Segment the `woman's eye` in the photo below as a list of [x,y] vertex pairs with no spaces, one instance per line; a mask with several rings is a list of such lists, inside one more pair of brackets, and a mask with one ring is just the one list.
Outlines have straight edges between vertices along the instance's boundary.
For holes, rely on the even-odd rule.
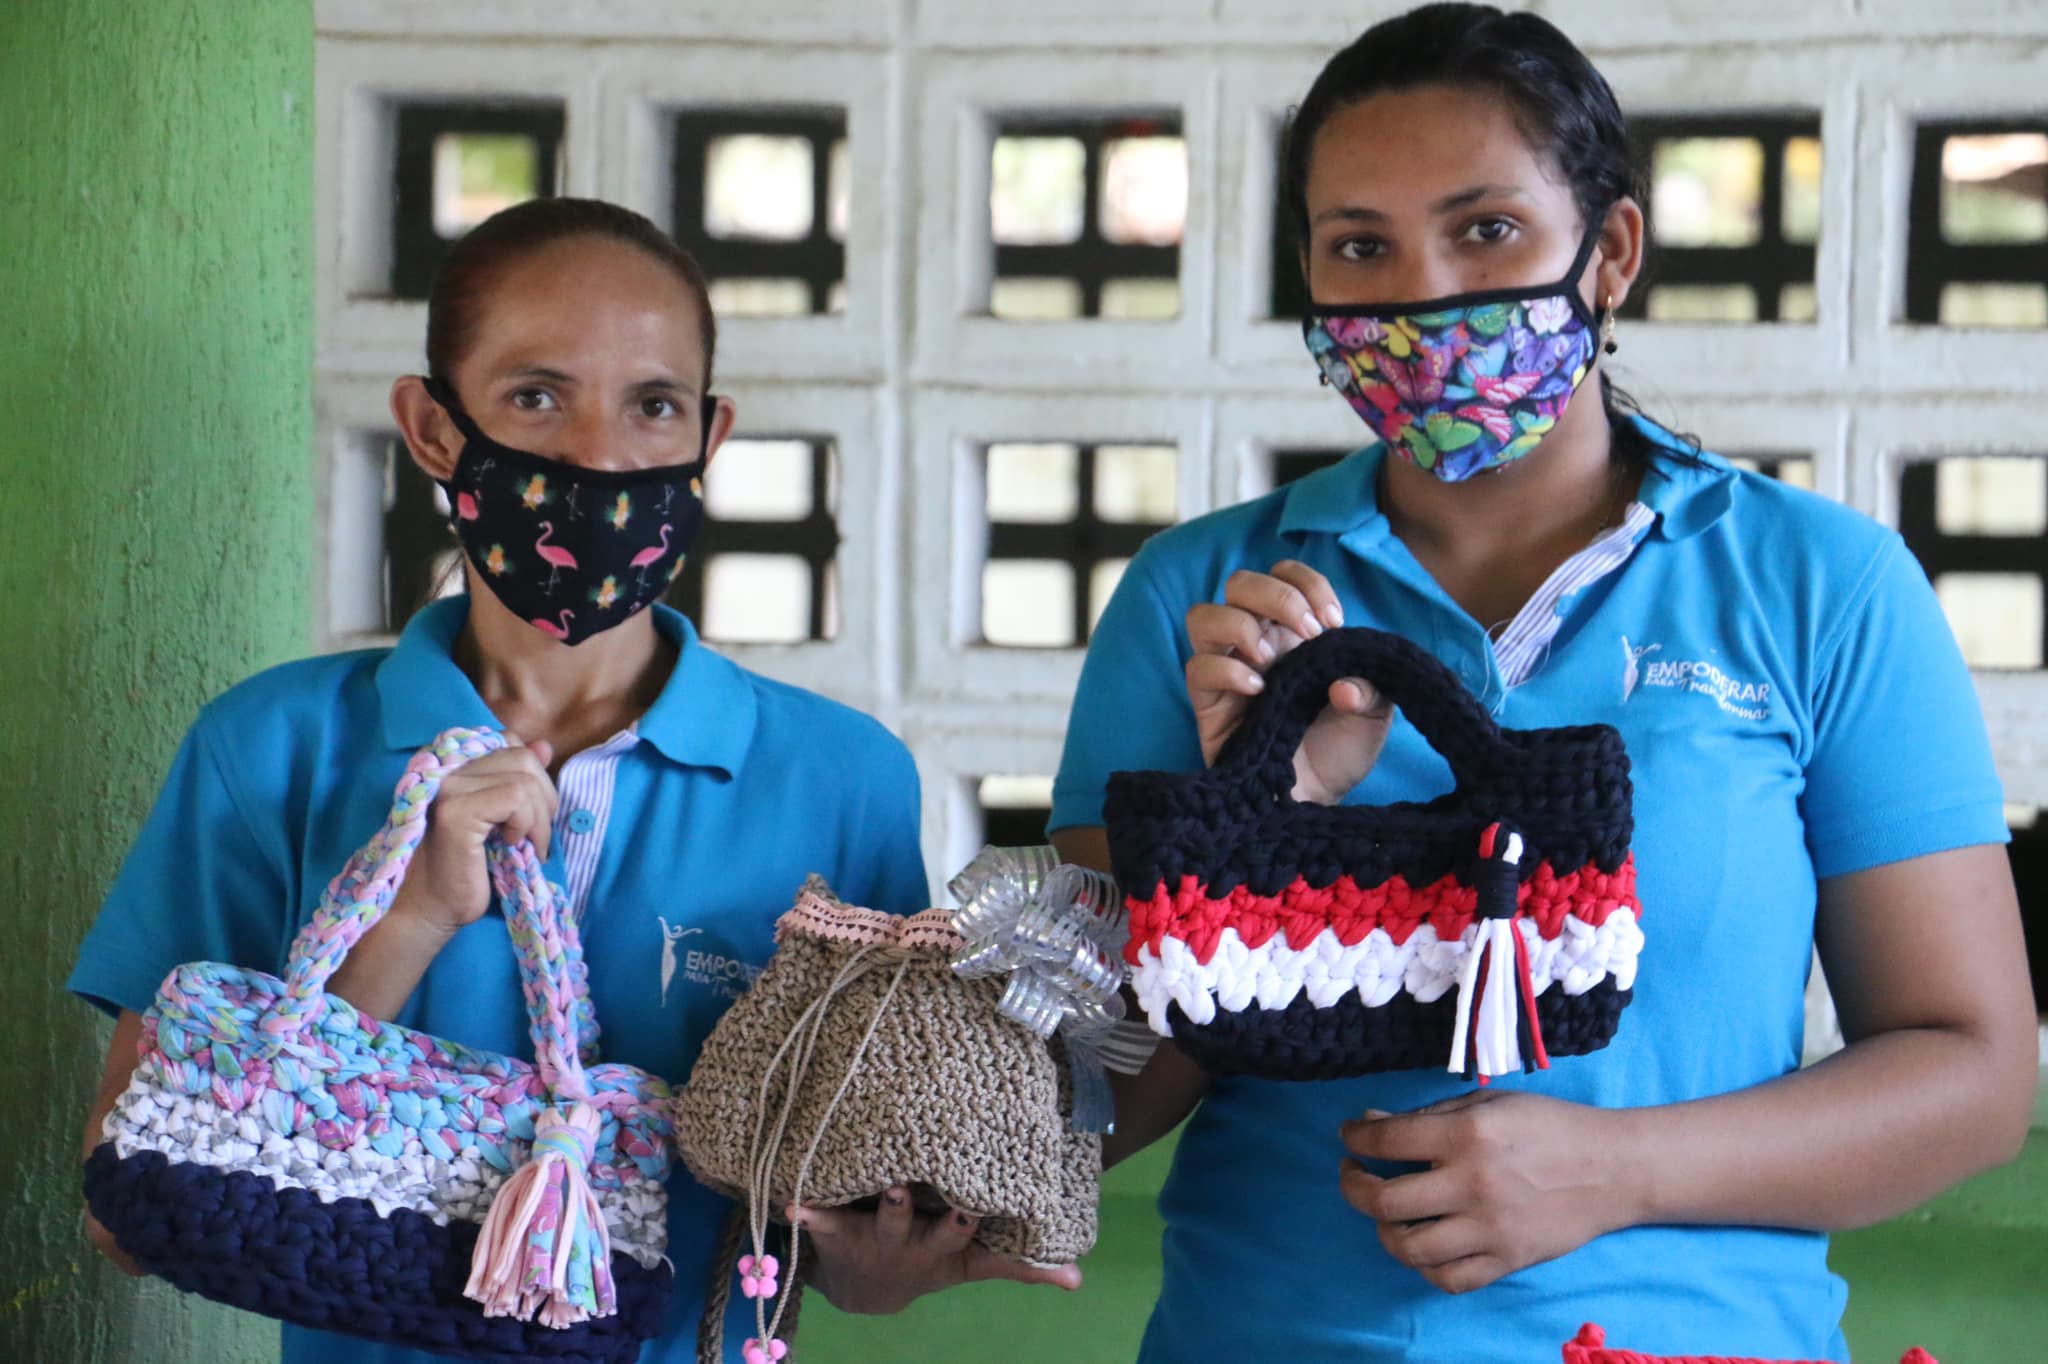
[[527,387],[515,390],[511,397],[514,406],[527,411],[545,411],[551,409],[553,405],[552,396],[544,389]]
[[1496,243],[1505,240],[1514,233],[1514,224],[1508,220],[1500,218],[1490,218],[1477,221],[1468,228],[1468,236],[1477,241],[1488,243]]
[[1348,238],[1335,243],[1334,252],[1339,258],[1354,261],[1364,260],[1384,254],[1384,245],[1375,238]]

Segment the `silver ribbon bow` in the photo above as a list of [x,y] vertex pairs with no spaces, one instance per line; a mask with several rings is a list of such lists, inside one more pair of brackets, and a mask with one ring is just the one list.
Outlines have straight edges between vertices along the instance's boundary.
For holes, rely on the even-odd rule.
[[1114,1107],[1100,1048],[1112,1028],[1126,1016],[1119,989],[1126,975],[1121,954],[1127,915],[1114,880],[1100,872],[1060,862],[1052,847],[1026,848],[985,847],[947,886],[959,903],[952,922],[967,942],[951,961],[956,974],[969,980],[1010,973],[998,1007],[1003,1016],[1048,1039],[1057,1031],[1066,1049],[1072,1083],[1072,1127],[1078,1131],[1114,1131]]

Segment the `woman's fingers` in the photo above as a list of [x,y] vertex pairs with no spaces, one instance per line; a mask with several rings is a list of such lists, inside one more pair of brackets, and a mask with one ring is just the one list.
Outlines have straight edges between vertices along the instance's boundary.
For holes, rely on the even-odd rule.
[[1236,658],[1217,654],[1198,654],[1190,659],[1185,671],[1190,696],[1199,710],[1205,698],[1246,698],[1259,694],[1265,688],[1265,679],[1259,670]]
[[1056,1286],[1071,1292],[1081,1288],[1082,1277],[1078,1266],[1039,1267],[998,1255],[982,1246],[972,1246],[967,1249],[964,1278],[969,1282],[999,1279],[1025,1284]]
[[546,858],[561,796],[545,767],[552,750],[545,742],[528,745],[519,744],[513,735],[514,746],[485,755],[448,775],[433,809],[441,826],[455,825],[472,841],[479,844],[495,829],[509,842],[532,841],[539,856]]
[[966,1250],[978,1225],[978,1218],[957,1209],[952,1209],[934,1219],[925,1236],[925,1247],[935,1254],[948,1256],[957,1255]]
[[1492,1250],[1491,1237],[1478,1219],[1466,1216],[1450,1216],[1422,1222],[1382,1222],[1378,1224],[1379,1239],[1392,1257],[1416,1269],[1432,1269]]
[[1313,638],[1321,634],[1325,628],[1308,596],[1293,584],[1277,576],[1239,569],[1226,581],[1225,604],[1250,613],[1262,620],[1291,631],[1303,639]]
[[1186,669],[1186,685],[1205,762],[1213,762],[1230,735],[1238,728],[1252,697],[1264,690],[1265,682],[1260,672],[1238,659],[1215,654],[1197,654],[1190,659]]
[[1372,719],[1391,719],[1393,704],[1370,682],[1362,678],[1343,678],[1331,684],[1329,702],[1332,708],[1344,713]]
[[901,1247],[909,1241],[914,1221],[912,1202],[907,1191],[901,1187],[892,1187],[883,1193],[875,1219],[875,1236],[878,1244],[890,1247]]
[[[1189,609],[1184,622],[1192,649],[1197,654],[1231,655],[1261,667],[1268,665],[1284,650],[1269,635],[1266,625],[1249,610],[1226,604],[1202,603]],[[1294,637],[1290,635],[1286,641],[1290,647]]]
[[1271,575],[1294,588],[1299,593],[1322,626],[1332,629],[1341,628],[1344,622],[1343,612],[1335,590],[1324,575],[1300,561],[1284,560],[1272,566]]

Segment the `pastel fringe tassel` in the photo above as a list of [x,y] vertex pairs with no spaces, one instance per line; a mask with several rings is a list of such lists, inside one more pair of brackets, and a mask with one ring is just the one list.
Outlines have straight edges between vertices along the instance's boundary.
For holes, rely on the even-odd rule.
[[577,1102],[564,1114],[552,1108],[538,1119],[530,1158],[497,1193],[479,1234],[465,1295],[481,1304],[486,1317],[513,1316],[560,1329],[617,1311],[608,1230],[586,1175],[601,1127],[598,1115],[588,1104]]

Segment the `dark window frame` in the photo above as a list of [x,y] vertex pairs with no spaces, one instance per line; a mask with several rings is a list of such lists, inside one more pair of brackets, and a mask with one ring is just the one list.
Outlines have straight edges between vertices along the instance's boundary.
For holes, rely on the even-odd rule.
[[1821,117],[1816,111],[1784,111],[1768,113],[1703,113],[1642,116],[1629,119],[1628,132],[1632,153],[1646,186],[1651,184],[1656,144],[1671,140],[1736,138],[1757,141],[1763,152],[1758,241],[1744,246],[1672,246],[1656,242],[1653,203],[1642,203],[1650,249],[1646,273],[1616,312],[1621,319],[1646,319],[1650,297],[1665,286],[1745,286],[1755,292],[1758,324],[1779,322],[1783,292],[1790,286],[1815,286],[1818,242],[1793,242],[1784,232],[1784,174],[1786,145],[1795,138],[1822,139]]
[[1169,527],[1172,522],[1116,521],[1100,516],[1096,498],[1099,449],[1148,445],[1175,446],[1176,471],[1183,454],[1175,442],[1163,438],[1083,441],[1047,436],[1041,440],[1015,438],[986,442],[981,451],[985,471],[989,446],[1038,443],[1068,445],[1077,449],[1075,516],[1063,521],[1004,521],[988,518],[985,563],[1020,560],[1057,562],[1067,565],[1072,575],[1074,637],[1062,644],[1047,646],[1001,644],[986,640],[985,628],[978,625],[979,643],[988,648],[1027,650],[1084,646],[1091,639],[1090,588],[1093,569],[1101,563],[1132,559],[1147,538]]
[[1020,278],[1069,280],[1081,290],[1080,319],[1100,318],[1103,287],[1109,282],[1138,279],[1165,279],[1180,283],[1181,243],[1168,246],[1110,241],[1101,230],[1103,152],[1108,143],[1136,137],[1161,136],[1185,139],[1183,116],[1172,110],[1136,113],[1110,113],[1097,116],[1042,118],[1027,114],[1002,115],[992,121],[990,156],[999,138],[1074,138],[1083,146],[1083,210],[1080,236],[1072,242],[1051,244],[1007,244],[994,241],[992,214],[988,222],[993,253],[992,278],[996,280]]
[[[672,112],[671,221],[675,239],[695,256],[714,282],[796,279],[804,284],[808,293],[807,317],[828,314],[832,289],[846,280],[846,243],[831,235],[831,153],[835,144],[849,138],[847,110],[843,107],[774,105],[758,107],[723,106],[678,108]],[[811,145],[813,210],[810,232],[798,239],[714,236],[706,224],[706,174],[710,144],[718,138],[743,135],[802,138]]]
[[[1951,534],[1940,530],[1937,517],[1937,467],[1944,457],[1915,457],[1902,464],[1899,474],[1898,531],[1932,582],[1944,573],[2004,573],[2039,577],[2044,583],[2043,639],[2048,641],[2048,535]],[[1969,459],[1970,455],[1950,455],[1945,458]]]
[[1914,324],[1939,325],[1942,289],[1951,284],[2048,285],[2048,240],[2007,243],[1951,243],[1942,232],[1943,148],[1949,137],[2009,133],[2048,133],[2048,112],[2030,118],[1930,120],[1916,126],[1908,202],[1908,240],[1903,321]]
[[424,301],[454,239],[441,237],[434,223],[434,146],[441,136],[451,134],[510,135],[530,137],[536,144],[536,197],[553,197],[559,193],[567,113],[563,102],[508,98],[458,101],[409,100],[391,105],[393,135],[391,260],[386,284],[391,298]]

